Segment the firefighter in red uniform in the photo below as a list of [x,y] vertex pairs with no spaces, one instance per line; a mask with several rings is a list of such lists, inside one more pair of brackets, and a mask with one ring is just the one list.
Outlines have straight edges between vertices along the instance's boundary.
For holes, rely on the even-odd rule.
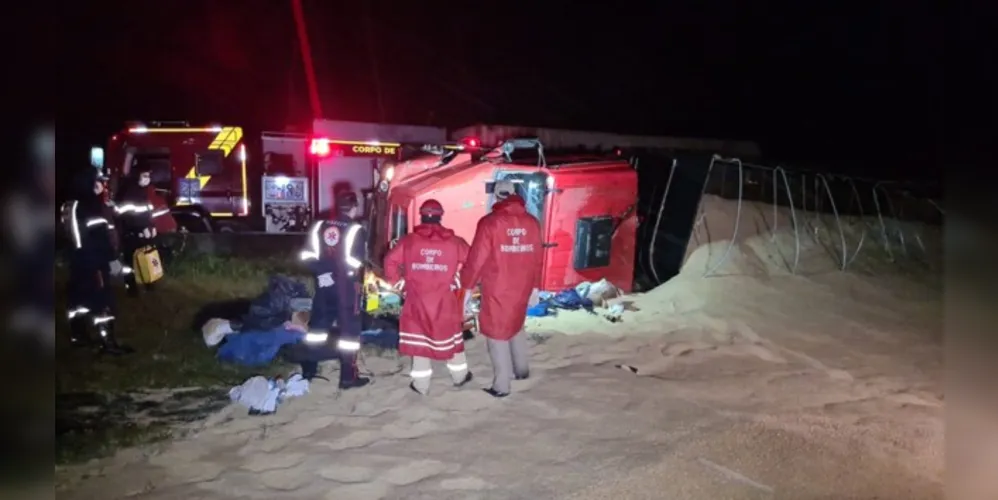
[[473,379],[465,356],[462,330],[463,318],[462,303],[454,293],[459,285],[458,271],[469,253],[468,242],[440,224],[444,209],[438,201],[430,199],[423,203],[419,209],[421,224],[415,227],[412,233],[406,235],[385,255],[384,264],[386,278],[391,282],[397,282],[404,277],[406,297],[400,319],[399,354],[413,357],[410,389],[424,395],[429,391],[433,360],[445,361],[455,386],[461,387]]
[[497,181],[493,190],[496,201],[491,212],[479,221],[466,264],[461,273],[461,285],[465,293],[465,310],[470,299],[472,288],[481,280],[481,309],[479,319],[479,332],[485,336],[494,374],[492,386],[484,391],[499,399],[509,394],[512,379],[525,380],[529,375],[527,338],[523,330],[528,306],[536,304],[542,264],[542,243],[539,221],[527,212],[523,198],[516,194],[514,185],[508,181]]

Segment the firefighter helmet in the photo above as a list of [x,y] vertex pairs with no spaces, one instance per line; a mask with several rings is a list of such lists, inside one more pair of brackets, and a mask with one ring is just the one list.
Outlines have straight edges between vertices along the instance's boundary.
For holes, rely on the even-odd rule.
[[426,217],[440,217],[444,214],[444,210],[440,202],[434,199],[429,199],[422,204],[419,209],[419,215]]

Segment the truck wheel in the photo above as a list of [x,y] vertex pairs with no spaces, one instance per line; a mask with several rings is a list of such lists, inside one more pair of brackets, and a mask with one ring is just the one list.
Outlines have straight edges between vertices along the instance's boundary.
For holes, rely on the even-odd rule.
[[206,218],[190,214],[177,214],[173,216],[177,222],[178,226],[185,228],[188,232],[195,233],[208,233],[212,232],[211,222]]

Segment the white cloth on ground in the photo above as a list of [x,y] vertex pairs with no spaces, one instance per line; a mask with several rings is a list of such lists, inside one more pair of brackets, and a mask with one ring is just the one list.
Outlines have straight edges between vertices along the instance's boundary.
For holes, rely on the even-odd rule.
[[251,410],[256,410],[262,413],[270,413],[276,411],[279,395],[280,397],[280,389],[276,384],[261,376],[254,376],[244,382],[241,386],[233,387],[229,392],[230,399],[247,407]]
[[287,381],[281,380],[269,380],[261,376],[253,376],[240,386],[234,387],[229,391],[230,399],[243,405],[250,409],[265,414],[274,412],[279,404],[286,398],[303,396],[311,391],[309,381],[303,378],[301,374],[295,373],[289,377]]
[[223,340],[226,335],[234,333],[229,320],[217,318],[213,318],[206,322],[202,328],[203,337],[206,345],[210,347],[217,345]]
[[528,305],[527,303],[528,308],[533,307],[539,304],[540,300],[539,289],[534,288],[531,293],[530,297],[528,299]]
[[295,373],[289,377],[286,383],[282,397],[297,397],[302,396],[308,393],[310,385],[308,380],[303,378],[300,373]]

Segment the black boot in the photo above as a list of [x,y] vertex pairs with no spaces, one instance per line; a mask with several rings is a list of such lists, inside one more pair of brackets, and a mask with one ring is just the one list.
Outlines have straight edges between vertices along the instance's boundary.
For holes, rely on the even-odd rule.
[[455,387],[462,387],[473,380],[473,376],[472,372],[469,371],[461,382],[455,383],[454,384]]
[[319,374],[319,363],[316,361],[303,361],[300,363],[302,370],[302,378],[311,382],[312,380],[317,378],[328,381],[329,379],[320,375]]
[[70,320],[70,341],[72,346],[77,347],[86,347],[93,344],[93,340],[90,335],[87,328],[88,324],[87,317],[84,315],[80,315]]
[[508,396],[510,394],[507,392],[500,392],[491,387],[490,388],[484,389],[483,390],[483,391],[492,396],[496,398],[504,398]]
[[369,378],[360,376],[357,364],[357,356],[355,352],[348,354],[341,354],[340,358],[341,362],[339,388],[345,390],[362,387],[366,385],[370,382]]
[[114,322],[113,320],[102,323],[94,324],[100,335],[101,348],[100,352],[104,354],[115,356],[119,356],[134,353],[134,349],[129,346],[118,343],[114,334]]

